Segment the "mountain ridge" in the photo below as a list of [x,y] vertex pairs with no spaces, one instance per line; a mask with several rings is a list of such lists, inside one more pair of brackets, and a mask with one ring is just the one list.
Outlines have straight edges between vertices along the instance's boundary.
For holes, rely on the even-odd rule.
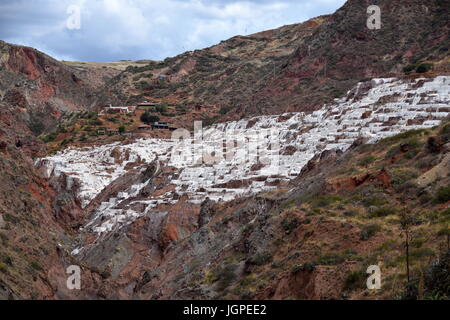
[[[450,297],[439,272],[427,266],[448,251],[449,200],[449,102],[448,11],[447,1],[349,1],[334,14],[248,36],[237,36],[206,49],[189,52],[162,61],[124,62],[118,65],[60,62],[31,48],[0,43],[0,298],[10,299],[387,299],[408,297],[411,284],[406,281],[402,218],[409,217],[416,236],[411,242],[411,277],[419,282],[414,298]],[[98,132],[107,120],[109,129],[119,132],[119,126],[137,127],[133,116],[99,115],[100,107],[107,104],[135,104],[147,100],[167,105],[173,113],[161,112],[161,119],[191,128],[192,120],[202,120],[211,141],[221,141],[220,131],[239,129],[233,138],[240,138],[253,130],[282,129],[280,152],[288,170],[263,175],[264,164],[259,162],[232,167],[168,162],[173,154],[166,135],[154,131],[146,137],[102,136]],[[385,273],[383,291],[371,292],[364,287],[366,266],[379,264]],[[366,29],[367,5],[380,5],[384,28],[378,31]],[[82,270],[82,290],[68,290],[66,269],[75,264]]]

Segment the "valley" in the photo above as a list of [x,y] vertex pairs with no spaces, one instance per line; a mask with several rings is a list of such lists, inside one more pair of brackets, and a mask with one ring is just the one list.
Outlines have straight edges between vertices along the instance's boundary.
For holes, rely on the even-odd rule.
[[[123,60],[115,62],[59,61],[35,49],[0,41],[0,299],[175,300],[342,300],[445,299],[449,298],[450,156],[450,75],[448,4],[444,1],[377,1],[385,14],[381,30],[365,29],[367,9],[364,1],[350,0],[335,13],[245,36],[239,35],[202,50],[189,51],[163,60]],[[368,267],[376,265],[382,270],[382,289],[370,291],[366,284]],[[67,284],[67,268],[74,265],[81,270],[81,290],[71,290]]]

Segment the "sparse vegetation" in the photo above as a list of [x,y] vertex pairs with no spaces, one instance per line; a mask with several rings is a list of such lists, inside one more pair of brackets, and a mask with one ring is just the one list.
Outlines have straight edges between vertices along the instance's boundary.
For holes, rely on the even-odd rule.
[[447,187],[440,187],[437,192],[436,198],[436,202],[441,203],[445,203],[449,201],[450,201],[450,186],[445,186]]
[[369,240],[371,238],[377,233],[381,231],[381,226],[377,224],[371,224],[363,227],[363,229],[360,234],[360,240],[365,241]]
[[144,123],[148,125],[154,123],[154,122],[158,122],[160,119],[159,117],[154,115],[150,114],[150,112],[146,111],[141,115],[140,120]]

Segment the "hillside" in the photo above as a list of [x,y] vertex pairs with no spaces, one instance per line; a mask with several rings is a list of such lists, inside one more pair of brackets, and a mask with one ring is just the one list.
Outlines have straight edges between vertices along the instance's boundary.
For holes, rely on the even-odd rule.
[[[297,113],[257,117],[220,124],[204,129],[202,143],[188,140],[181,144],[169,139],[146,138],[107,144],[67,148],[36,163],[51,183],[58,185],[58,181],[78,202],[87,217],[70,252],[73,257],[89,268],[106,273],[106,283],[116,289],[103,294],[108,298],[186,298],[275,298],[318,299],[361,298],[361,291],[349,292],[341,288],[348,277],[357,277],[351,285],[358,289],[365,278],[356,272],[373,259],[397,259],[384,269],[388,276],[384,290],[371,298],[394,298],[399,292],[389,281],[404,283],[397,219],[404,210],[423,219],[436,219],[432,224],[421,222],[422,243],[413,254],[420,255],[413,267],[417,274],[425,264],[424,257],[436,258],[439,252],[436,233],[445,227],[445,210],[448,206],[448,125],[435,128],[449,117],[449,76],[405,80],[390,78],[360,83],[345,96],[311,114]],[[223,139],[236,142],[240,149],[226,148],[227,159],[207,156],[210,146],[223,144]],[[264,154],[252,157],[252,146],[241,142],[262,133]],[[386,243],[391,245],[385,258],[377,250]],[[299,280],[299,288],[288,287]],[[330,279],[338,269],[338,278]]]
[[[58,61],[32,48],[0,42],[0,299],[417,299],[449,299],[450,250],[449,244],[450,112],[449,1],[350,0],[334,14],[247,36],[237,36],[210,47],[158,61],[79,62]],[[133,105],[146,101],[154,105],[149,112],[174,127],[188,129],[174,133],[185,136],[183,140],[170,139],[173,131],[142,129],[142,108],[128,114],[101,111],[102,105]],[[383,290],[370,291],[365,288],[367,266],[381,266]],[[368,30],[366,7],[375,3],[382,8],[382,29]],[[74,264],[82,269],[82,290],[68,290],[66,268]],[[194,120],[202,120],[202,130],[194,126]],[[410,267],[409,280],[406,271],[407,259]],[[406,259],[405,234],[409,251]]]
[[382,9],[382,29],[370,31],[366,26],[368,5],[374,4],[363,1],[349,1],[333,15],[316,18],[301,24],[292,25],[254,35],[234,37],[210,48],[182,54],[159,63],[154,62],[139,68],[130,68],[112,80],[107,86],[113,88],[111,93],[127,103],[153,98],[178,99],[180,114],[199,104],[208,107],[214,106],[222,111],[218,116],[205,115],[205,120],[216,121],[223,119],[233,120],[261,114],[277,114],[289,111],[309,111],[320,108],[322,104],[341,96],[359,81],[378,77],[403,76],[406,70],[413,71],[422,63],[433,63],[436,74],[450,72],[448,53],[449,26],[448,21],[449,4],[445,1],[428,1],[425,5],[421,0],[404,1],[375,1]]

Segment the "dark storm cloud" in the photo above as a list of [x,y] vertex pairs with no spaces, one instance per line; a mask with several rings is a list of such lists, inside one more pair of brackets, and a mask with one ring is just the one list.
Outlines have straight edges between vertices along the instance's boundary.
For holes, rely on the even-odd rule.
[[[0,5],[0,39],[10,42],[34,47],[60,59],[87,61],[113,61],[123,59],[162,59],[185,51],[207,47],[237,34],[248,34],[306,20],[311,17],[333,12],[343,4],[345,0],[250,0],[244,1],[232,0],[69,0],[1,0]],[[81,27],[78,31],[67,28],[68,9],[73,4],[81,9]]]

